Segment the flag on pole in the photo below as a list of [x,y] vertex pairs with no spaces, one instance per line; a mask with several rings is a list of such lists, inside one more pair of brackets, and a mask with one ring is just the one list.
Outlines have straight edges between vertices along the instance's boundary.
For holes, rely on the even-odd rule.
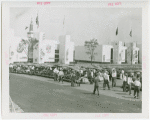
[[132,28],[129,35],[130,35],[131,38],[132,36]]
[[118,34],[118,28],[117,26],[116,33],[116,37]]
[[65,19],[65,15],[64,17],[63,23],[63,27],[64,29]]
[[37,15],[36,19],[37,29],[39,26],[38,13]]
[[25,30],[29,28],[27,27],[26,25]]

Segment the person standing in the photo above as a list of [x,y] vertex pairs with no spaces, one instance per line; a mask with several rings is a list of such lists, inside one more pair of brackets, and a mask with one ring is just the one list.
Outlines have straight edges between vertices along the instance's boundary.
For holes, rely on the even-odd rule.
[[97,89],[97,91],[99,96],[99,79],[100,81],[99,77],[100,77],[98,73],[97,73],[95,78],[94,79],[94,88],[93,93],[94,95]]
[[124,70],[122,70],[120,74],[120,79],[123,79],[124,74]]
[[140,76],[141,88],[142,90],[142,72],[140,72]]
[[126,72],[125,76],[123,73],[123,92],[126,92],[127,82],[127,80],[128,76]]
[[57,81],[58,76],[58,72],[59,72],[57,68],[57,67],[53,70],[54,74],[54,81]]
[[[137,99],[139,98],[139,94],[141,85],[140,80],[140,78],[137,74],[137,77],[134,82],[134,98],[138,98]],[[137,97],[136,95],[137,92]]]
[[83,70],[82,69],[80,70],[81,76],[83,76]]
[[104,80],[103,88],[105,91],[106,84],[108,88],[108,90],[110,90],[109,81],[109,76],[107,71],[105,71],[104,76],[103,74]]
[[62,67],[59,72],[59,83],[61,80],[63,84],[63,79],[64,73],[62,69]]
[[131,93],[132,82],[133,83],[131,75],[129,75],[127,80],[128,86],[129,95],[133,95]]
[[91,72],[91,79],[92,83],[95,81],[93,80],[94,78],[94,73],[92,69]]
[[71,86],[74,87],[75,77],[75,73],[76,72],[72,71],[71,76]]
[[112,88],[115,87],[116,87],[116,78],[117,74],[115,69],[113,69],[112,72]]

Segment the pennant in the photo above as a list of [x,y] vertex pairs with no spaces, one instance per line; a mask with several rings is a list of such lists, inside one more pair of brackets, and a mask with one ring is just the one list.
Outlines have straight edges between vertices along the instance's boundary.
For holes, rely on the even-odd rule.
[[38,13],[37,15],[36,19],[37,29],[39,26]]
[[29,28],[27,27],[26,25],[25,30]]
[[118,28],[117,26],[116,33],[116,37],[118,34]]
[[132,28],[129,35],[130,35],[131,38],[132,36]]
[[63,26],[64,28],[65,21],[65,17],[64,15]]

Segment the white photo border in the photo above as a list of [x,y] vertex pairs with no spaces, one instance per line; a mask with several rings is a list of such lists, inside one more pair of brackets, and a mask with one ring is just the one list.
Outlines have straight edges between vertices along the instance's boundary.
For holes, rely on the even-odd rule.
[[[136,118],[138,119],[149,118],[149,54],[150,56],[149,49],[149,37],[148,32],[149,34],[148,23],[148,9],[149,5],[148,1],[125,1],[121,0],[121,5],[119,6],[111,6],[113,7],[108,6],[108,3],[113,2],[113,3],[116,1],[69,1],[50,1],[49,0],[50,4],[46,6],[39,6],[36,1],[29,2],[29,1],[24,2],[24,1],[18,2],[20,1],[8,1],[2,2],[2,38],[2,45],[1,43],[2,51],[2,69],[1,73],[2,77],[2,93],[1,91],[2,97],[2,118],[9,119],[61,119],[90,119],[113,119],[118,118],[123,119],[121,118],[128,119]],[[53,116],[47,115],[49,116],[44,116],[44,114],[51,114],[49,113],[9,113],[9,61],[9,43],[8,38],[9,36],[7,31],[9,30],[9,21],[10,23],[9,15],[9,11],[10,7],[71,7],[78,8],[82,7],[99,8],[142,8],[142,68],[143,76],[142,75],[143,80],[142,101],[142,113],[109,113],[109,116],[105,117],[95,117],[97,113],[57,113],[56,112],[57,116]],[[143,68],[143,64],[146,64],[146,68]]]

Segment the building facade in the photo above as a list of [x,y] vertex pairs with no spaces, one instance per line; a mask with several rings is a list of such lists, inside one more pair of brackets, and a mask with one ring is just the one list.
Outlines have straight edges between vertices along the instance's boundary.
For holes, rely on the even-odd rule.
[[74,52],[74,42],[70,41],[70,35],[63,35],[59,37],[59,44],[60,42],[59,47],[59,62],[65,64],[71,64],[69,63],[74,61],[74,58],[73,60]]
[[58,41],[52,40],[42,40],[44,41],[40,41],[36,44],[35,45],[33,48],[33,63],[40,63],[51,62],[55,62],[55,51],[57,50],[56,47],[58,43],[56,42]]
[[9,39],[9,63],[20,62],[27,62],[28,60],[27,53],[28,55],[28,45],[23,44],[22,39],[19,37],[14,36],[14,31],[15,30],[11,29],[8,31],[10,36]]
[[[104,63],[111,63],[113,59],[113,52],[112,54],[113,46],[111,45],[98,45],[95,49],[94,53],[96,54],[94,57],[93,61],[95,62]],[[86,47],[82,46],[76,46],[75,49],[75,61],[79,61],[83,62],[81,61],[86,62],[91,61],[90,57],[91,56],[86,53],[87,51]]]
[[[118,64],[137,64],[142,63],[139,61],[142,61],[142,48],[141,44],[138,44],[138,46],[135,42],[131,43],[125,43],[121,41],[116,41],[118,42],[111,42],[111,45],[98,45],[95,50],[94,52],[96,53],[95,58],[94,56],[93,62],[103,63]],[[82,46],[76,46],[75,49],[75,61],[78,62],[89,62],[91,61],[90,56],[86,53],[87,51],[86,47]]]

